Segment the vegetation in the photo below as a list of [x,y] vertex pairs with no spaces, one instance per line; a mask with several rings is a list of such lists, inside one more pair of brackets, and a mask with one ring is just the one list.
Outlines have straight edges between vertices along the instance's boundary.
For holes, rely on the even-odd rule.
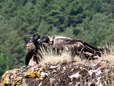
[[85,41],[95,46],[103,46],[108,42],[114,42],[114,38],[113,40],[114,35],[112,32],[114,31],[113,26],[114,28],[114,14],[113,16],[114,10],[114,1],[112,0],[0,0],[0,75],[6,70],[14,68],[24,64],[25,54],[26,54],[25,47],[25,42],[24,40],[32,35],[32,34],[37,32],[41,35],[62,35],[77,38]]

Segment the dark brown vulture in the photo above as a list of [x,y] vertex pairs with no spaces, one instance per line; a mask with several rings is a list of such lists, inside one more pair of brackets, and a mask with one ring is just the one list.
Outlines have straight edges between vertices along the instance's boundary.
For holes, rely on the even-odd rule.
[[32,60],[38,64],[39,61],[42,57],[41,53],[39,52],[41,52],[40,47],[40,45],[38,41],[40,38],[40,36],[36,34],[34,34],[30,39],[28,43],[26,44],[27,54],[25,60],[25,64],[28,65],[31,59],[34,59]]
[[38,64],[42,57],[42,54],[41,47],[46,47],[43,49],[46,49],[51,48],[52,50],[57,52],[57,54],[60,54],[65,50],[71,53],[72,61],[74,56],[75,57],[76,55],[83,56],[87,58],[94,59],[94,56],[98,56],[100,57],[102,53],[101,54],[102,50],[97,48],[96,48],[92,46],[87,43],[80,40],[77,40],[69,37],[59,36],[43,36],[41,37],[37,35],[33,35],[29,42],[27,44],[27,48],[28,52],[26,56],[25,63],[27,65],[28,65],[31,58],[33,58],[34,61]]

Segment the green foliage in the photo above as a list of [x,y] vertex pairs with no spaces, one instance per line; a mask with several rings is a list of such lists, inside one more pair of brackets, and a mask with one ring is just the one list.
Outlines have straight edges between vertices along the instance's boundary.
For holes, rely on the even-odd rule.
[[77,38],[75,39],[80,39],[85,41],[96,46],[103,46],[105,43],[110,42],[114,42],[114,38],[113,40],[114,34],[113,35],[114,28],[113,30],[114,24],[114,17],[113,12],[114,14],[113,8],[114,10],[114,4],[113,0],[1,0],[0,3],[0,70],[3,72],[8,69],[9,69],[22,65],[24,65],[24,61],[26,53],[25,50],[25,44],[24,39],[29,37],[34,33],[38,33],[41,35],[62,35]]
[[2,53],[0,53],[0,77],[2,75],[4,71],[9,69],[8,62],[9,61],[7,56]]

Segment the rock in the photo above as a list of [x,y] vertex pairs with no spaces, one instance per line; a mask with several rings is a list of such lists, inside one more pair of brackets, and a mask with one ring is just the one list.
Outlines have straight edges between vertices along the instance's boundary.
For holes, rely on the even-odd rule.
[[114,84],[114,70],[113,72],[114,66],[110,66],[106,61],[97,62],[99,61],[95,60],[94,61],[90,61],[72,62],[58,64],[54,64],[38,65],[24,67],[18,68],[20,69],[15,69],[7,71],[4,74],[1,81],[0,86],[113,86]]

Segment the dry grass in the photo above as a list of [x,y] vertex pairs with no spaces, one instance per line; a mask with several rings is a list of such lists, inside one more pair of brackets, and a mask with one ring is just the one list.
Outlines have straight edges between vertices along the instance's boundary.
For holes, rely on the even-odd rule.
[[[70,55],[70,53],[66,51],[62,51],[64,52],[60,55],[57,55],[57,52],[53,52],[52,50],[49,50],[46,52],[42,49],[44,51],[42,55],[43,55],[43,58],[39,64],[42,64],[40,65],[45,64],[58,64],[70,62],[72,61],[72,58]],[[77,56],[73,58],[74,60],[73,61],[79,61],[77,62],[81,61],[81,58],[79,56]]]
[[102,60],[107,61],[112,64],[114,63],[114,46],[110,45],[109,47],[107,44],[106,48],[107,47],[108,50],[109,48],[108,53],[106,50],[100,59],[98,60]]
[[[57,52],[53,51],[54,50],[48,49],[46,52],[45,49],[42,48],[43,54],[42,52],[43,58],[42,60],[41,58],[40,64],[53,64],[64,63],[71,62],[72,61],[72,57],[71,57],[69,52],[67,51],[62,51],[64,52],[60,55],[57,55]],[[73,59],[73,61],[80,62],[84,63],[82,62],[87,61],[95,63],[99,63],[103,61],[107,61],[112,65],[114,62],[114,46],[105,46],[111,51],[107,53],[108,52],[104,52],[104,54],[102,56],[95,60],[81,59],[84,57],[80,58],[79,56],[75,56]]]

